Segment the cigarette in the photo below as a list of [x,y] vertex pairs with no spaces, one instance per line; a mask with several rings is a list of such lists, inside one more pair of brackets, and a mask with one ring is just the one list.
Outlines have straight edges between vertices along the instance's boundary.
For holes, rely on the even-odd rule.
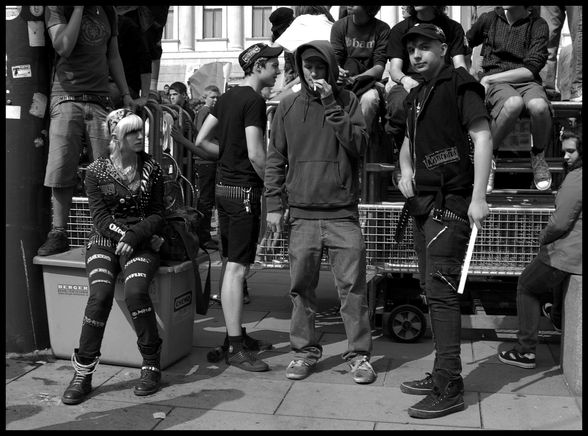
[[316,91],[316,83],[313,82],[313,90]]

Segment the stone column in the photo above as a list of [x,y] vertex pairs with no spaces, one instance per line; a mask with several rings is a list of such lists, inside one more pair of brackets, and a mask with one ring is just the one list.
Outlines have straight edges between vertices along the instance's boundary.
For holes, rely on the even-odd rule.
[[244,50],[244,45],[243,6],[227,6],[227,24],[228,50]]
[[583,295],[582,288],[582,275],[571,275],[564,296],[562,341],[561,348],[561,364],[564,376],[572,392],[578,396],[582,396],[583,352],[582,354],[583,336],[583,328],[582,299]]
[[195,47],[195,17],[194,6],[178,6],[179,21],[179,27],[178,32],[180,43],[180,51],[194,51]]

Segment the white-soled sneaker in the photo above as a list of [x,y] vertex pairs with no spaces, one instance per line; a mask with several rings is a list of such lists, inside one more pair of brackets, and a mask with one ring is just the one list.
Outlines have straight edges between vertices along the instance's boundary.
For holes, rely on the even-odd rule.
[[351,372],[354,381],[359,384],[368,384],[374,382],[377,376],[373,368],[369,362],[366,356],[363,357],[350,362]]

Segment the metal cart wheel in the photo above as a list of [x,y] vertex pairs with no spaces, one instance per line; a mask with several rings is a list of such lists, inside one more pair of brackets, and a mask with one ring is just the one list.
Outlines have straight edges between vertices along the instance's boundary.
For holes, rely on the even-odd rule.
[[424,334],[426,329],[426,319],[424,313],[416,306],[409,304],[403,304],[392,309],[388,319],[388,330],[389,334],[395,341],[405,343],[410,343],[418,341]]

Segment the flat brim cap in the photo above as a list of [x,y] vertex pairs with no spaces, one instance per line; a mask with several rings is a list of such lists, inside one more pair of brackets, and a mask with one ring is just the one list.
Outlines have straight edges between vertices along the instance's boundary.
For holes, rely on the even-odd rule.
[[438,40],[445,44],[446,38],[444,33],[442,29],[434,24],[426,23],[417,23],[412,27],[403,35],[402,39],[402,43],[405,44],[408,40],[413,38],[417,36],[420,36],[435,40]]
[[278,46],[274,47],[271,47],[266,44],[262,43],[258,43],[249,47],[242,52],[239,56],[239,64],[243,70],[250,68],[254,64],[257,59],[262,58],[276,58],[283,52],[283,48]]

